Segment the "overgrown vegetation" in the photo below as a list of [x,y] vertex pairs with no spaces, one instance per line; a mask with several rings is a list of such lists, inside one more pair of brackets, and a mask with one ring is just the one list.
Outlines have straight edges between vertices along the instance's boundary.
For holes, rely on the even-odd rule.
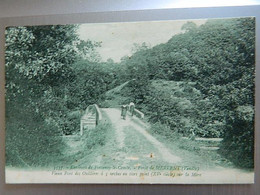
[[154,123],[159,122],[166,125],[170,127],[171,131],[177,132],[185,136],[189,136],[194,135],[202,137],[218,137],[223,136],[223,123],[218,121],[211,122],[208,118],[209,114],[205,112],[205,109],[208,113],[214,107],[211,101],[205,98],[205,95],[201,93],[201,91],[195,88],[195,82],[175,81],[153,80],[145,100],[145,105],[148,105],[145,110],[149,117],[149,120]]

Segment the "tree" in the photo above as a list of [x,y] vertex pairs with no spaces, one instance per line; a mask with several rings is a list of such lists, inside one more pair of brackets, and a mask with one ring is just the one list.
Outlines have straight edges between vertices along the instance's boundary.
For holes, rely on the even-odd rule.
[[64,71],[63,69],[74,61],[76,57],[76,53],[75,46],[78,39],[75,33],[76,29],[75,25],[68,25],[64,26],[58,25],[56,26],[42,26],[20,27],[11,27],[7,28],[6,33],[6,67],[8,68],[17,70],[20,74],[24,76],[28,79],[33,79],[38,81],[42,81],[50,79],[50,77],[55,77],[55,74],[61,73],[58,71]]
[[101,47],[101,42],[94,42],[90,40],[84,41],[85,40],[80,40],[78,44],[77,43],[77,48],[82,58],[91,62],[99,62],[101,61],[101,57],[99,53],[96,50],[96,48]]
[[78,37],[76,33],[77,26],[73,25],[58,25],[54,26],[39,26],[17,27],[8,27],[6,30],[6,128],[6,144],[7,164],[16,164],[18,159],[14,159],[16,155],[21,159],[29,165],[36,164],[41,164],[41,159],[38,154],[47,155],[53,155],[49,153],[53,148],[52,139],[48,136],[62,134],[63,127],[61,122],[66,114],[66,90],[63,90],[73,77],[72,70],[70,66],[77,58],[77,54],[76,45],[78,41]]
[[144,42],[142,44],[134,43],[132,49],[132,54],[133,54],[140,51],[149,49],[150,48],[152,47],[148,44]]
[[197,26],[194,22],[188,21],[190,22],[185,23],[182,27],[181,30],[184,30],[186,32],[190,32],[196,30]]

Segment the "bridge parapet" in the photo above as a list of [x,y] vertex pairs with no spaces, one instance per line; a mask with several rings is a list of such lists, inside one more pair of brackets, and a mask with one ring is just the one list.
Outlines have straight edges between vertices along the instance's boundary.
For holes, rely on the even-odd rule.
[[[130,103],[128,106],[127,104],[127,109],[128,113],[131,113],[129,114],[133,116],[134,115],[139,118],[142,119],[144,119],[144,113],[139,110],[135,108],[133,110],[133,115],[130,108]],[[115,108],[119,107],[117,108],[122,108],[123,105],[119,105]]]
[[136,109],[134,109],[134,115],[138,117],[139,118],[144,119],[144,113],[143,113],[140,111]]
[[84,114],[81,118],[80,125],[80,135],[84,135],[83,134],[84,129],[92,129],[96,127],[102,119],[102,115],[100,109],[97,104],[92,104],[94,105],[89,105],[86,109]]

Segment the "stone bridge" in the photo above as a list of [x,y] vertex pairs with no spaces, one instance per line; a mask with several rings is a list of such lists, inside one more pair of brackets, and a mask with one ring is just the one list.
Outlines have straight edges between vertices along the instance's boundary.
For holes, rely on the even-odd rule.
[[[101,110],[97,104],[92,104],[94,105],[89,105],[85,111],[84,115],[81,117],[80,124],[80,135],[83,135],[85,129],[86,129],[90,130],[95,128],[100,122],[102,119],[102,115]],[[144,119],[144,114],[140,111],[135,108],[134,107],[133,115],[141,119]],[[120,106],[119,106],[117,107],[122,107]],[[130,110],[129,108],[128,111]]]
[[102,115],[100,109],[97,104],[92,104],[94,105],[89,105],[85,111],[84,115],[81,117],[80,124],[80,135],[84,135],[83,134],[84,129],[92,129],[96,127],[102,119]]

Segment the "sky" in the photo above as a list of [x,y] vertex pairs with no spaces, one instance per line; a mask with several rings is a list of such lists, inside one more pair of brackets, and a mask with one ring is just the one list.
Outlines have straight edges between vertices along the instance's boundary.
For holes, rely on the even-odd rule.
[[[171,21],[137,22],[118,23],[86,24],[81,24],[78,31],[79,37],[83,40],[88,40],[88,39],[93,41],[102,42],[102,47],[97,49],[101,56],[103,62],[110,58],[114,60],[115,62],[119,62],[121,58],[127,55],[130,57],[134,43],[141,44],[144,42],[148,45],[152,47],[161,43],[165,43],[174,35],[181,33],[181,26],[187,22],[187,20],[181,20],[179,21]],[[192,20],[198,26],[205,23],[207,20]]]

